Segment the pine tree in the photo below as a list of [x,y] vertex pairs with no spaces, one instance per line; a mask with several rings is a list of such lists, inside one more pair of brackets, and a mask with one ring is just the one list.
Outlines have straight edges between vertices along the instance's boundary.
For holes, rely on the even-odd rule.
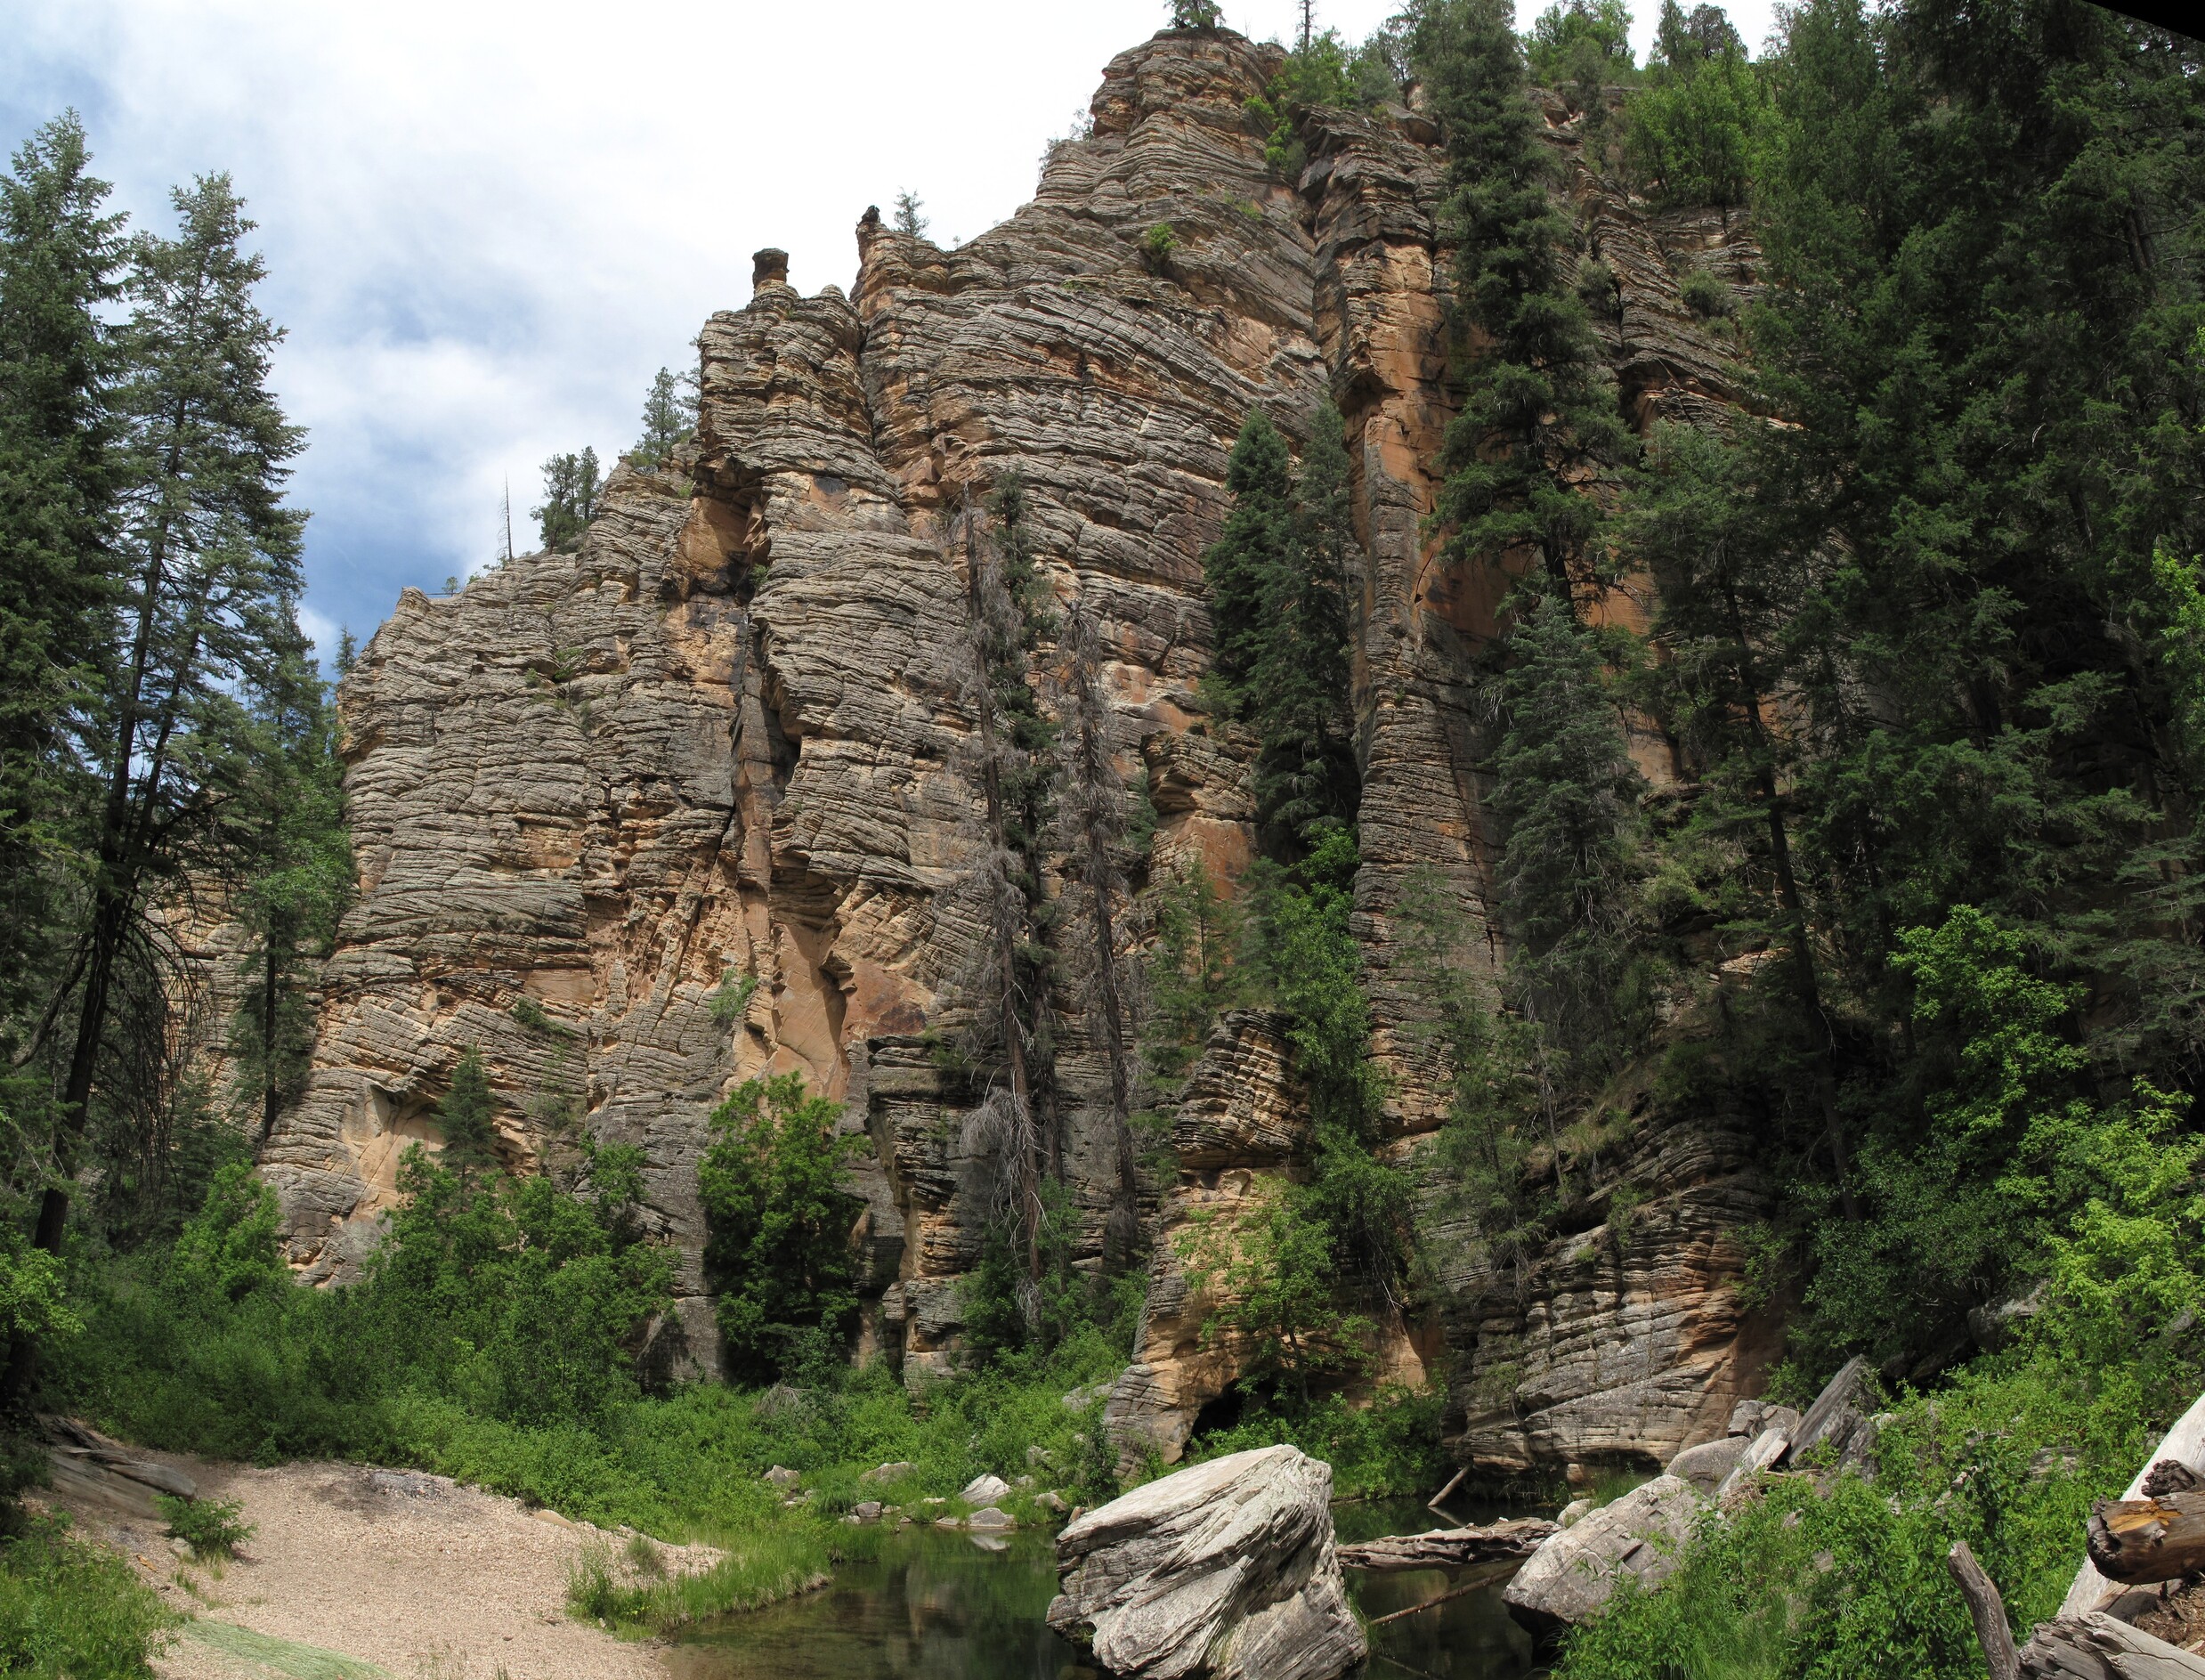
[[1261,585],[1261,606],[1256,652],[1244,691],[1245,715],[1257,729],[1260,745],[1255,780],[1259,824],[1281,848],[1301,841],[1317,825],[1351,824],[1359,802],[1359,775],[1350,703],[1351,628],[1350,556],[1357,554],[1342,418],[1328,402],[1319,407],[1293,494],[1286,548]]
[[1551,193],[1552,166],[1527,89],[1522,49],[1512,28],[1508,0],[1434,0],[1416,19],[1412,47],[1447,150],[1448,195],[1441,209],[1455,247],[1455,293],[1464,328],[1474,328],[1487,342],[1458,369],[1465,386],[1463,408],[1447,429],[1440,462],[1445,476],[1436,512],[1452,558],[1500,564],[1514,553],[1534,553],[1556,585],[1568,590],[1596,566],[1599,506],[1571,480],[1582,465],[1623,463],[1632,452],[1611,390],[1597,378],[1598,351],[1582,304],[1565,282],[1565,263],[1575,239],[1570,216]]
[[599,464],[593,448],[585,447],[580,452],[551,456],[544,464],[544,501],[529,512],[539,522],[540,540],[547,553],[573,552],[595,512],[599,488]]
[[116,370],[113,336],[101,327],[101,311],[116,297],[124,251],[119,217],[101,214],[108,186],[89,175],[85,131],[72,113],[45,126],[13,156],[12,174],[0,180],[0,1021],[12,1020],[48,972],[44,946],[64,915],[56,897],[57,862],[75,844],[73,814],[80,806],[73,744],[106,650],[114,510],[120,468],[118,427],[103,400]]
[[1293,535],[1293,499],[1290,459],[1286,443],[1261,407],[1250,410],[1228,462],[1227,489],[1233,501],[1221,536],[1204,555],[1204,573],[1212,623],[1214,654],[1207,680],[1227,716],[1239,715],[1267,635],[1267,605]]
[[495,1121],[498,1108],[490,1090],[487,1069],[478,1047],[467,1046],[454,1067],[445,1096],[437,1106],[436,1116],[442,1143],[441,1165],[458,1174],[463,1187],[471,1183],[473,1173],[497,1170],[500,1165]]
[[[167,936],[150,913],[185,880],[233,879],[249,871],[257,836],[245,815],[257,760],[249,701],[279,681],[282,662],[300,646],[293,607],[301,586],[298,555],[304,515],[282,505],[282,485],[301,442],[264,384],[279,334],[251,296],[264,271],[240,246],[251,226],[225,175],[208,175],[173,195],[181,226],[174,239],[142,236],[132,245],[131,315],[119,337],[132,371],[113,399],[128,432],[128,469],[114,544],[123,579],[118,604],[126,642],[99,700],[93,758],[102,784],[93,819],[90,883],[73,990],[75,1028],[61,1070],[53,1153],[58,1170],[44,1193],[35,1236],[38,1247],[58,1251],[96,1094],[118,1124],[133,1104],[158,1105],[145,1080],[166,1065],[165,995],[159,980]],[[28,1380],[28,1359],[20,1348],[8,1378],[14,1392]]]
[[626,458],[633,467],[645,470],[656,467],[694,434],[698,419],[695,376],[687,374],[677,379],[669,369],[662,367],[653,377],[642,417],[643,434]]
[[923,207],[922,200],[915,194],[906,190],[898,191],[896,196],[893,225],[898,233],[913,239],[924,239],[931,223],[921,213]]
[[1631,888],[1638,860],[1638,799],[1644,783],[1628,757],[1614,697],[1603,683],[1600,654],[1566,603],[1549,594],[1525,593],[1506,644],[1506,663],[1492,687],[1502,722],[1489,806],[1501,843],[1496,881],[1510,945],[1509,970],[1532,1019],[1542,1024],[1562,1049],[1601,1066],[1628,1051],[1643,1030],[1645,1009],[1630,995]]

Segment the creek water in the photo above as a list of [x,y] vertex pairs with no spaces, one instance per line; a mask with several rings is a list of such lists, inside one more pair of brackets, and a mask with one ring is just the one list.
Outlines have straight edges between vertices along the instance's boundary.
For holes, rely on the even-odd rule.
[[[1057,1587],[1051,1536],[1020,1532],[983,1544],[963,1533],[918,1528],[883,1537],[878,1557],[845,1563],[828,1588],[750,1614],[724,1619],[695,1631],[665,1654],[675,1680],[1084,1680],[1102,1673],[1079,1648],[1051,1633],[1042,1618]],[[1497,1578],[1449,1603],[1371,1630],[1372,1655],[1359,1673],[1369,1680],[1513,1680],[1536,1673],[1530,1641],[1505,1613]],[[1446,1521],[1411,1500],[1342,1504],[1334,1512],[1342,1542],[1519,1514],[1490,1507],[1452,1506]],[[1422,1602],[1475,1578],[1470,1572],[1424,1571],[1347,1576],[1356,1603],[1369,1619]]]

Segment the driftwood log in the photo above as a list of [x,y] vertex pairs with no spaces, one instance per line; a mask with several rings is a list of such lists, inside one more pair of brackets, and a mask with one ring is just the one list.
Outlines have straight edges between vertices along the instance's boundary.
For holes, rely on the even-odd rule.
[[1558,1524],[1544,1519],[1522,1518],[1482,1526],[1435,1530],[1419,1534],[1391,1536],[1339,1546],[1338,1558],[1342,1568],[1380,1571],[1460,1567],[1484,1562],[1527,1557],[1558,1530]]
[[2205,1569],[2205,1491],[2182,1491],[2140,1498],[2097,1501],[2087,1524],[2087,1548],[2091,1563],[2107,1580],[2133,1585],[2174,1579]]
[[2021,1680],[2205,1680],[2205,1659],[2101,1613],[2093,1612],[2079,1618],[2063,1617],[2039,1627],[2018,1655]]

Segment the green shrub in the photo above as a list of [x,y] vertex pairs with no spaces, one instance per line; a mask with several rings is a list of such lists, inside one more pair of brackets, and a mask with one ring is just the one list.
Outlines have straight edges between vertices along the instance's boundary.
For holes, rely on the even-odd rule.
[[862,1134],[839,1135],[841,1106],[807,1093],[803,1075],[793,1073],[745,1082],[711,1116],[713,1140],[699,1163],[699,1183],[710,1230],[703,1261],[719,1291],[718,1320],[735,1373],[747,1379],[766,1380],[799,1368],[839,1360],[856,1316],[855,1262],[848,1233],[862,1204],[848,1187],[848,1164],[865,1145]]
[[1735,300],[1730,288],[1717,276],[1704,269],[1693,268],[1683,276],[1679,284],[1679,297],[1695,316],[1704,320],[1727,316],[1734,311]]
[[156,1494],[156,1500],[173,1536],[184,1541],[198,1558],[231,1557],[255,1533],[255,1525],[242,1521],[242,1502],[221,1501]]
[[65,1519],[53,1518],[33,1523],[25,1533],[0,1544],[0,1672],[43,1680],[149,1680],[151,1658],[163,1648],[177,1619],[137,1579],[128,1564],[118,1555],[70,1538]]
[[1172,268],[1172,253],[1180,244],[1175,231],[1169,222],[1160,222],[1148,226],[1140,241],[1140,253],[1143,264],[1151,274],[1162,277],[1170,275]]

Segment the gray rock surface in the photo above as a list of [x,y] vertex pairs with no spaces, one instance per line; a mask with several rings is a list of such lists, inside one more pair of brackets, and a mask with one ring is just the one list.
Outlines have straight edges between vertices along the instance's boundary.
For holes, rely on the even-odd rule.
[[1686,1481],[1703,1493],[1713,1495],[1720,1489],[1752,1444],[1742,1436],[1728,1436],[1685,1449],[1670,1460],[1666,1473]]
[[1331,1468],[1287,1445],[1233,1455],[1176,1473],[1074,1519],[1057,1537],[1061,1592],[1048,1611],[1049,1624],[1068,1636],[1090,1635],[1096,1657],[1112,1674],[1155,1680],[1208,1676],[1212,1680],[1331,1680],[1363,1660],[1366,1640],[1349,1607],[1336,1553],[1330,1507]]
[[1585,1515],[1546,1541],[1514,1576],[1504,1591],[1504,1602],[1520,1622],[1540,1633],[1591,1621],[1602,1611],[1625,1577],[1633,1579],[1645,1589],[1656,1588],[1675,1570],[1704,1501],[1690,1483],[1677,1476],[1664,1474]]

